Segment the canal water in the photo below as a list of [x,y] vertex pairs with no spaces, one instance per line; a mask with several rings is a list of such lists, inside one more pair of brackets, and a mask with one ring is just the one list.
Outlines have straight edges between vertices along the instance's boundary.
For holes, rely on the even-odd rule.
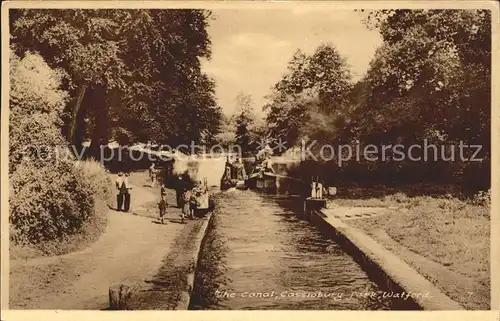
[[316,228],[300,218],[303,205],[301,201],[257,193],[252,191],[232,191],[219,194],[213,222],[204,243],[190,308],[194,310],[243,310],[247,309],[312,310],[391,310],[391,303],[352,258],[343,252],[337,244],[324,235]]

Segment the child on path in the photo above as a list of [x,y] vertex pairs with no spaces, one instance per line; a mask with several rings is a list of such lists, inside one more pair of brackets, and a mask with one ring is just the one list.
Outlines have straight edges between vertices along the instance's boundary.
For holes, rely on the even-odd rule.
[[166,188],[164,183],[162,183],[161,186],[160,192],[162,197],[165,196],[166,196]]
[[198,181],[194,187],[191,192],[191,196],[189,200],[189,206],[190,204],[189,213],[189,218],[191,219],[195,219],[194,214],[199,205],[198,202],[198,197],[201,196],[202,192],[201,187],[201,182]]
[[168,205],[164,196],[161,196],[161,198],[158,204],[159,206],[159,213],[161,224],[164,224],[164,217],[166,210],[166,209]]
[[197,207],[197,201],[195,192],[191,192],[191,196],[189,200],[189,219],[193,220],[194,218],[194,213]]
[[160,196],[160,200],[158,204],[159,208],[159,214],[161,223],[164,224],[164,216],[166,212],[166,207],[167,209],[168,205],[166,198],[166,190],[164,184],[161,185]]

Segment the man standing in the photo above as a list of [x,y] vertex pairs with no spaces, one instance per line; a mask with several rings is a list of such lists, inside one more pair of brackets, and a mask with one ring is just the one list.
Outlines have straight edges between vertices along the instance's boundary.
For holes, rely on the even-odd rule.
[[115,184],[117,191],[117,206],[116,210],[119,211],[121,211],[123,203],[123,188],[124,182],[123,173],[120,171],[116,180]]
[[122,185],[122,189],[124,201],[124,211],[127,212],[130,210],[130,206],[131,198],[130,191],[132,188],[131,184],[130,184],[128,179],[129,177],[129,173],[126,173]]
[[178,208],[182,208],[184,204],[184,194],[183,196],[184,188],[183,179],[182,175],[178,175],[176,180],[175,182],[176,200],[177,206]]

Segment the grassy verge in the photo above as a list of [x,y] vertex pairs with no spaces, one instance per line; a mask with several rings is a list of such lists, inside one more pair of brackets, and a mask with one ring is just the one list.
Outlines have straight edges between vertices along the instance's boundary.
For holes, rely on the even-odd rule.
[[[66,178],[66,185],[61,185],[56,181],[50,183],[53,185],[44,184],[47,178],[43,177],[37,180],[43,189],[41,191],[23,182],[17,184],[17,188],[21,191],[21,195],[14,194],[10,197],[19,197],[26,195],[21,202],[15,202],[15,208],[14,215],[19,215],[19,207],[23,209],[27,216],[39,230],[56,230],[54,224],[60,224],[58,237],[51,237],[50,233],[43,234],[44,238],[34,240],[37,242],[17,242],[11,239],[9,252],[11,259],[27,259],[42,256],[50,256],[61,255],[84,249],[97,240],[101,234],[105,231],[107,223],[107,215],[112,199],[112,182],[109,176],[98,162],[92,161],[76,162],[65,169],[77,173]],[[10,229],[11,236],[21,234],[36,233],[26,228],[20,233],[12,223]],[[64,227],[74,225],[79,216],[85,217],[78,229],[64,231]],[[48,166],[45,170],[49,172],[56,177],[66,173],[60,173]],[[83,208],[82,204],[87,204]]]
[[219,218],[217,215],[217,206],[211,222],[207,229],[207,233],[203,243],[198,264],[197,272],[195,276],[195,284],[191,299],[190,310],[203,310],[210,309],[219,305],[219,299],[215,294],[220,287],[227,285],[228,279],[226,276],[227,268],[223,263],[226,250],[226,246],[218,235],[217,226]]
[[96,215],[86,222],[79,233],[68,236],[62,241],[48,241],[35,247],[11,243],[9,251],[10,258],[11,260],[22,259],[29,259],[44,256],[52,256],[61,255],[82,250],[86,248],[97,240],[106,229],[107,221],[106,215],[109,209],[107,203],[101,200],[96,206]]
[[378,206],[398,208],[394,214],[381,215],[366,219],[349,221],[349,223],[365,231],[391,250],[400,254],[402,258],[439,287],[453,299],[469,309],[489,309],[490,303],[490,207],[485,194],[481,195],[469,200],[463,200],[450,196],[407,196],[404,192],[380,197],[369,197],[357,200],[350,197],[339,197],[334,203],[344,206]]

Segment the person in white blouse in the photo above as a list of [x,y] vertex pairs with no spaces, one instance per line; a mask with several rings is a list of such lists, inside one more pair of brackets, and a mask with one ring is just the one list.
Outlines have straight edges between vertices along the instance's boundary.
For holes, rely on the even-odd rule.
[[121,172],[119,172],[115,183],[117,190],[117,211],[122,211],[122,205],[123,207],[123,211],[128,212],[130,209],[130,203],[131,199],[130,190],[133,188],[129,181],[129,173],[124,174]]

